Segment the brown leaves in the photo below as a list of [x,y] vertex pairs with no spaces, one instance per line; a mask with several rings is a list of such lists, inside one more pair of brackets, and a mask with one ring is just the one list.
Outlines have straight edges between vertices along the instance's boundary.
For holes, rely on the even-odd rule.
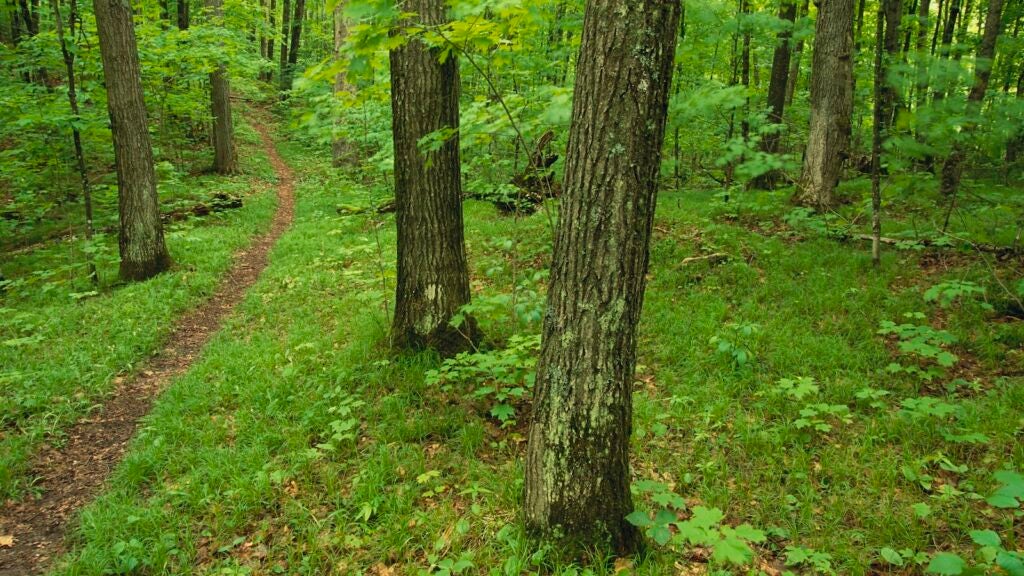
[[13,535],[0,535],[0,548],[8,548],[13,547],[15,539]]

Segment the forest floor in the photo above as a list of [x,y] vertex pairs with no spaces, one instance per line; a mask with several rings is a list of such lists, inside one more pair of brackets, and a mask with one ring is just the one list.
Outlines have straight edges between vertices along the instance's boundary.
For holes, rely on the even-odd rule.
[[12,539],[0,547],[0,575],[34,574],[43,571],[62,548],[68,521],[75,518],[80,509],[94,498],[122,457],[137,428],[139,421],[149,410],[153,401],[174,378],[186,372],[199,356],[203,348],[266,267],[269,253],[275,242],[290,226],[294,216],[293,178],[291,170],[278,154],[267,126],[259,122],[255,127],[260,134],[264,148],[278,178],[276,189],[277,206],[268,231],[254,238],[247,247],[235,253],[233,261],[213,295],[179,319],[167,339],[165,347],[128,377],[118,379],[117,387],[64,434],[60,446],[46,445],[32,459],[33,497],[9,502],[0,509],[0,533]]
[[[295,221],[275,245],[267,267],[188,371],[173,378],[151,409],[102,492],[71,522],[67,554],[55,562],[54,574],[478,574],[637,575],[755,573],[778,574],[920,574],[937,558],[954,553],[974,564],[985,554],[975,535],[1011,550],[1024,541],[1019,502],[996,499],[1024,468],[1024,314],[1013,286],[1024,274],[1020,256],[977,253],[958,245],[934,245],[943,205],[931,187],[890,181],[887,198],[905,218],[886,220],[885,234],[902,242],[885,248],[881,268],[872,268],[868,245],[856,239],[864,225],[864,181],[847,184],[844,193],[858,200],[822,218],[789,206],[786,191],[748,194],[725,202],[707,190],[666,191],[660,196],[641,333],[634,401],[633,467],[640,511],[719,518],[708,530],[723,542],[743,523],[764,533],[747,568],[732,568],[709,546],[669,542],[632,561],[594,556],[579,564],[528,538],[518,521],[522,487],[522,455],[556,205],[520,219],[503,216],[489,203],[469,199],[465,204],[466,238],[472,269],[475,314],[489,338],[478,352],[445,363],[430,354],[393,357],[387,343],[395,248],[393,216],[347,209],[375,205],[390,196],[387,186],[335,167],[309,143],[282,139],[277,147],[295,172]],[[950,230],[986,243],[1008,245],[1014,240],[1013,210],[1003,209],[1021,191],[984,182],[969,187]],[[125,335],[100,335],[110,346]]]

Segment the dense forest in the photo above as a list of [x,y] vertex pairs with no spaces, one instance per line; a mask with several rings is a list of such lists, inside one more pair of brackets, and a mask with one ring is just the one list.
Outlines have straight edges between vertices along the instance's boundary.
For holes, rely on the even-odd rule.
[[1024,574],[1024,0],[0,0],[0,574],[701,575]]

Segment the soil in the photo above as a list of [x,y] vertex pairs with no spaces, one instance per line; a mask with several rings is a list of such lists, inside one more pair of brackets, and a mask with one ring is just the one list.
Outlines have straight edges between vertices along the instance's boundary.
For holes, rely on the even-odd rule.
[[267,127],[259,122],[256,126],[279,180],[276,190],[278,205],[269,232],[255,238],[249,246],[235,254],[233,264],[215,293],[209,300],[180,319],[163,349],[152,358],[134,375],[124,378],[99,409],[85,417],[68,430],[66,442],[60,448],[44,447],[35,458],[33,470],[39,497],[8,503],[0,509],[0,576],[37,574],[46,570],[55,558],[66,551],[64,537],[68,525],[75,521],[78,511],[98,494],[122,457],[138,426],[140,419],[148,413],[155,399],[174,378],[186,372],[202,353],[202,349],[255,282],[268,262],[268,254],[276,241],[289,227],[294,217],[293,173],[277,153]]

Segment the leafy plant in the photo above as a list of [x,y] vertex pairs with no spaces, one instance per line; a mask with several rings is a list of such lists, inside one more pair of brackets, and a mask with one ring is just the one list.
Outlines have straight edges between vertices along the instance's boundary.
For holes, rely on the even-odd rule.
[[725,326],[730,334],[726,336],[715,336],[711,338],[709,343],[716,347],[716,353],[729,359],[734,369],[740,370],[748,367],[754,356],[748,344],[754,335],[758,332],[760,327],[756,324],[748,324],[730,323]]
[[963,281],[948,281],[934,285],[925,292],[924,297],[924,301],[929,303],[936,302],[943,308],[949,308],[952,304],[958,300],[966,300],[985,295],[986,289],[973,282]]
[[[945,330],[936,329],[928,325],[907,323],[899,324],[887,320],[881,322],[877,334],[896,337],[899,353],[915,360],[914,364],[904,364],[894,363],[889,365],[888,370],[894,373],[902,372],[914,375],[924,380],[929,381],[944,373],[945,369],[952,367],[959,359],[956,355],[944,348],[959,341],[954,335]],[[906,318],[914,320],[922,320],[926,318],[921,312],[905,313]]]

